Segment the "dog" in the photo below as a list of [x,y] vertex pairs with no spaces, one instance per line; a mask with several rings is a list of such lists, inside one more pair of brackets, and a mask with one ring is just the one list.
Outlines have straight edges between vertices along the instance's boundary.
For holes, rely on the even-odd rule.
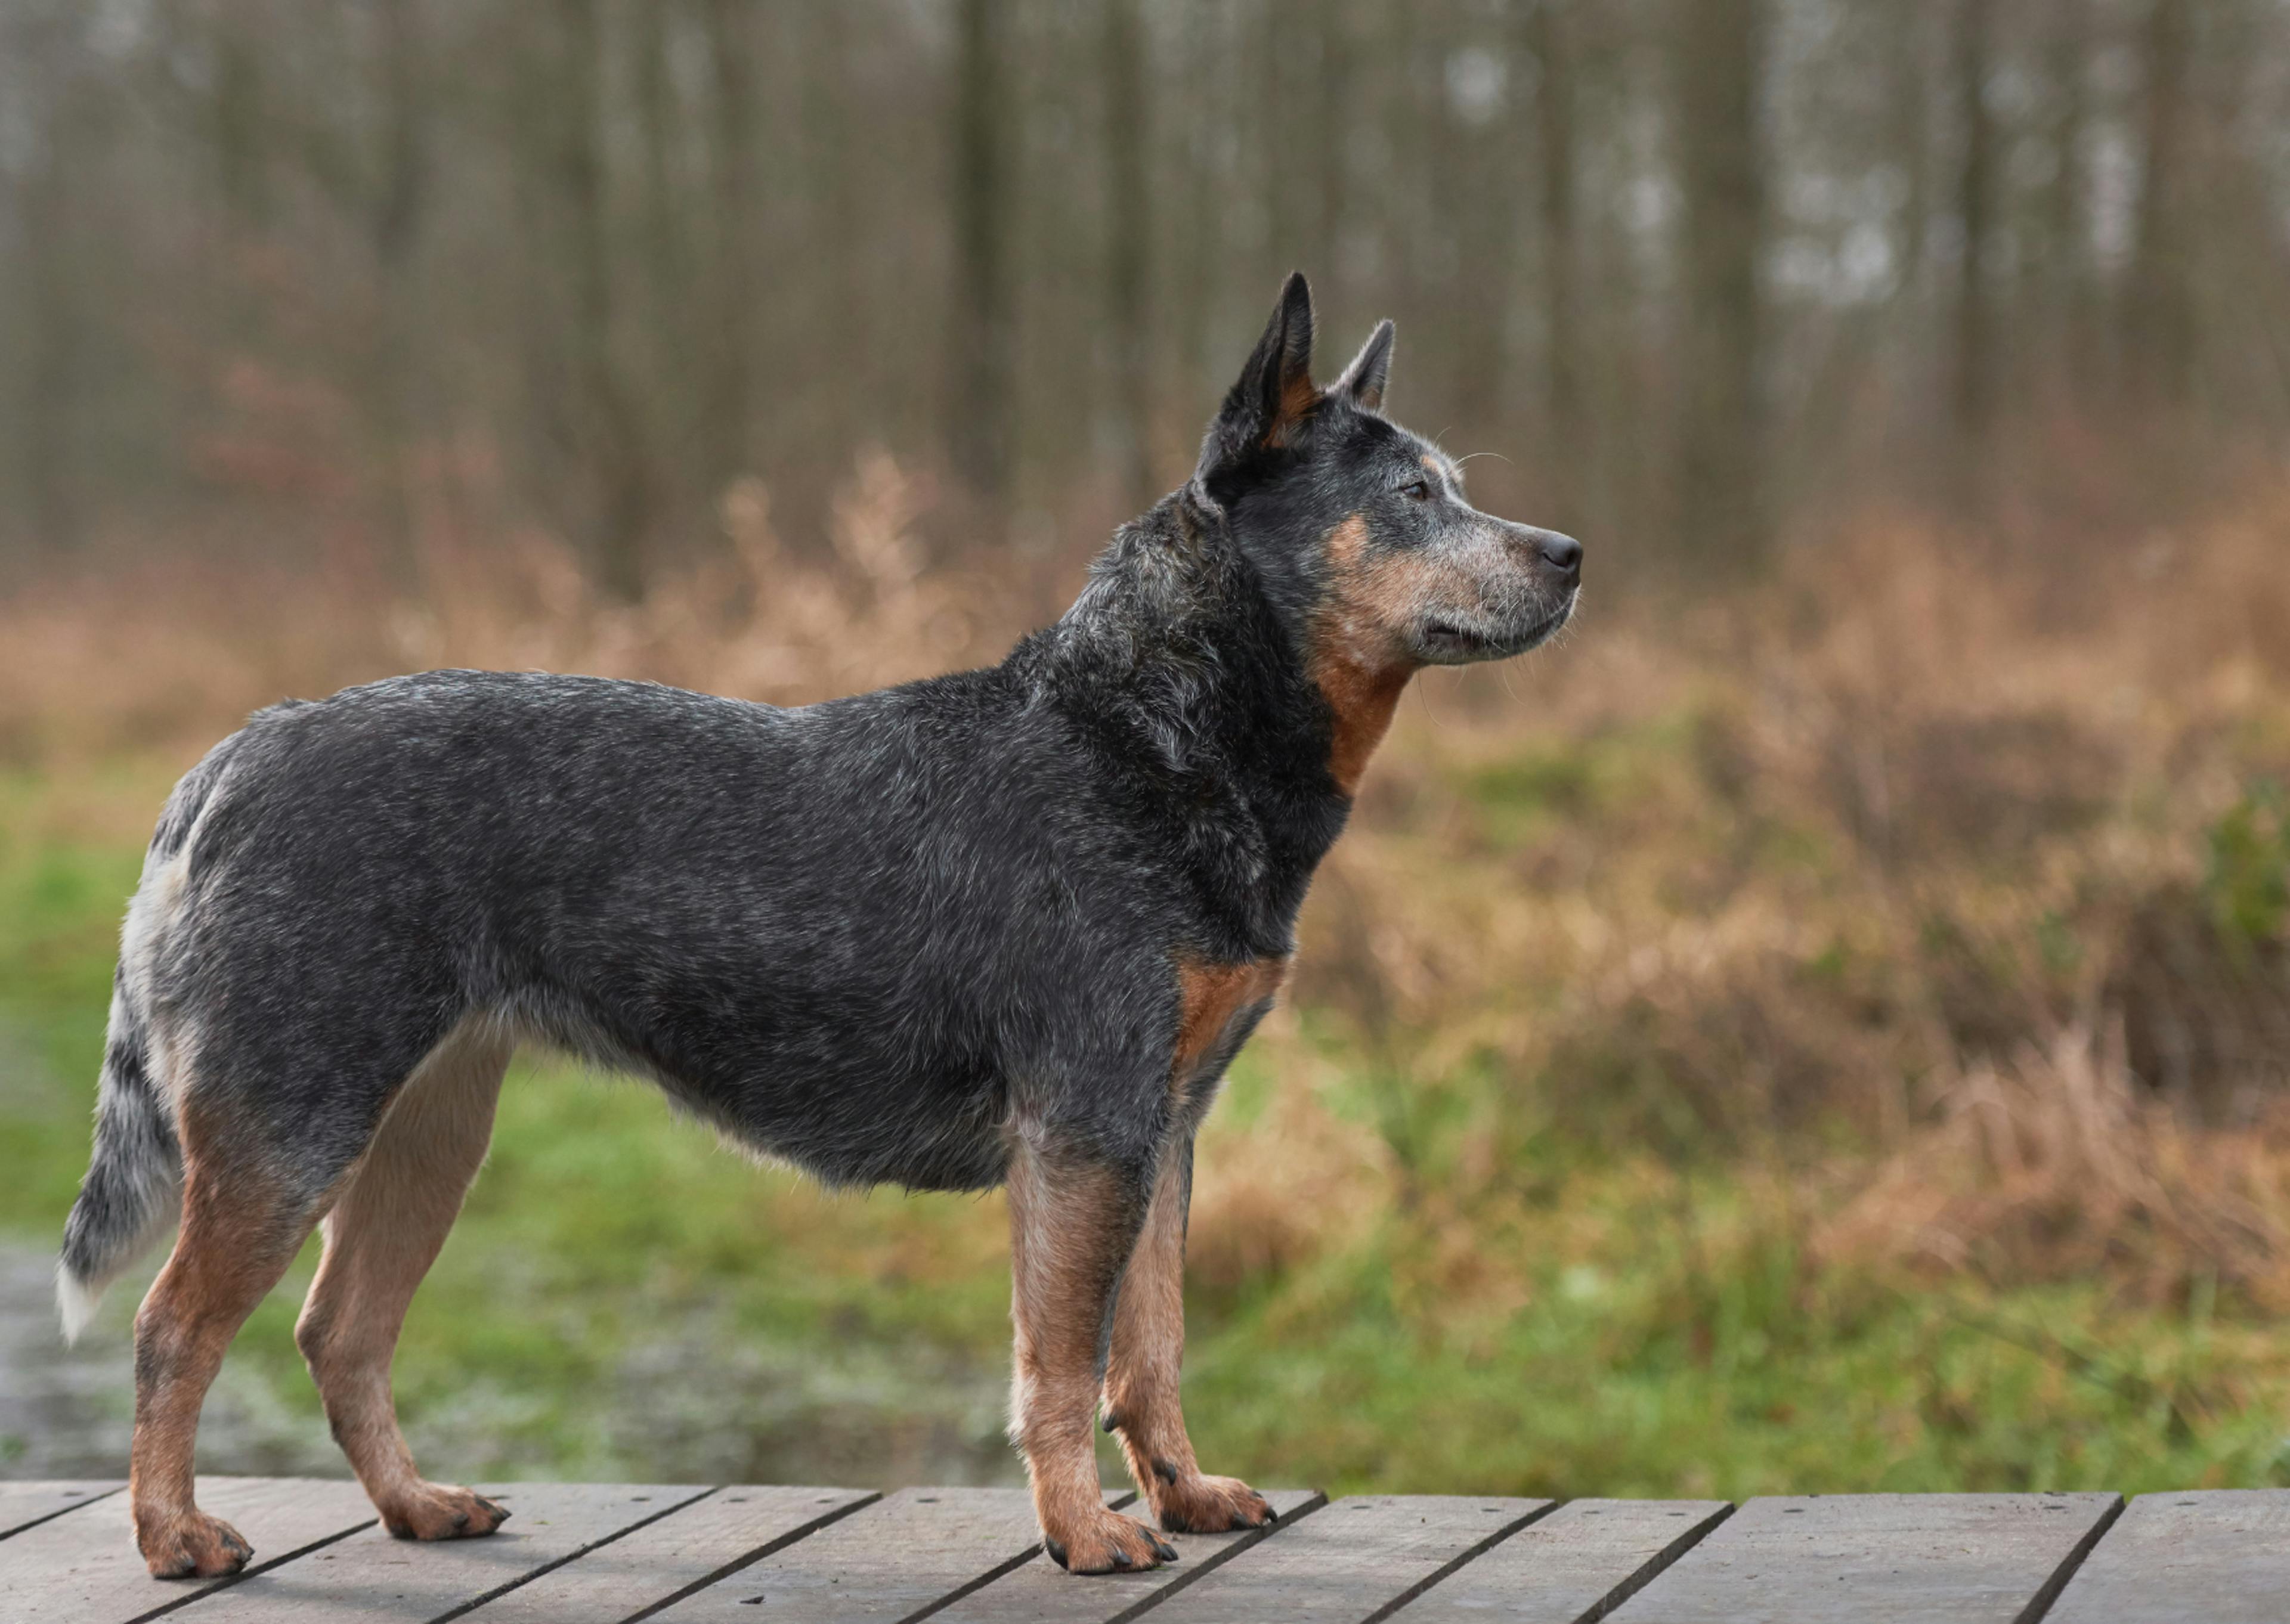
[[1471,508],[1453,460],[1381,413],[1394,334],[1385,321],[1331,387],[1313,384],[1310,293],[1295,275],[1210,427],[1192,479],[1114,535],[1070,610],[994,666],[789,710],[628,681],[460,670],[398,677],[261,711],[191,769],[166,803],[124,925],[88,1172],[68,1220],[58,1288],[67,1335],[77,1334],[104,1286],[172,1220],[179,1236],[137,1316],[131,1496],[137,1544],[155,1577],[228,1574],[248,1561],[249,1542],[194,1504],[194,1441],[202,1400],[236,1332],[318,1227],[324,1253],[295,1331],[334,1435],[390,1532],[413,1540],[487,1535],[508,1514],[493,1501],[421,1478],[396,1420],[389,1369],[402,1319],[486,1153],[500,1084],[516,1043],[533,1040],[647,1078],[739,1147],[789,1162],[831,1185],[1006,1191],[1013,1248],[1013,1426],[1048,1555],[1075,1573],[1155,1567],[1176,1554],[1151,1526],[1104,1506],[1091,1436],[1100,1409],[1160,1531],[1261,1527],[1274,1512],[1245,1483],[1200,1470],[1179,1406],[1182,1260],[1195,1136],[1225,1070],[1283,984],[1299,910],[1409,679],[1419,668],[1516,656],[1561,628],[1579,596],[1580,544]]

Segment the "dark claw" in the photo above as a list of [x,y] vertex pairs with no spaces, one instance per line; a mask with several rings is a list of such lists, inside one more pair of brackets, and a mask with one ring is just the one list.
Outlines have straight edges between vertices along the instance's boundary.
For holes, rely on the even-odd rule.
[[1044,1543],[1045,1551],[1061,1568],[1069,1570],[1067,1548],[1061,1541],[1045,1537]]
[[1279,1519],[1277,1512],[1265,1497],[1259,1493],[1257,1497],[1263,1511],[1264,1525],[1276,1524]]
[[1126,1569],[1134,1565],[1133,1560],[1125,1550],[1117,1546],[1112,1552],[1112,1564],[1117,1568]]
[[464,1512],[458,1515],[454,1520],[452,1526],[457,1532],[467,1528],[470,1520],[469,1513]]
[[1173,1468],[1165,1461],[1157,1459],[1151,1462],[1153,1471],[1166,1484],[1173,1486],[1178,1482],[1178,1475]]
[[1158,1556],[1163,1562],[1174,1563],[1180,1559],[1176,1548],[1168,1543],[1149,1534]]
[[1115,1412],[1109,1411],[1101,1419],[1101,1428],[1105,1435],[1110,1435],[1117,1431],[1121,1424]]

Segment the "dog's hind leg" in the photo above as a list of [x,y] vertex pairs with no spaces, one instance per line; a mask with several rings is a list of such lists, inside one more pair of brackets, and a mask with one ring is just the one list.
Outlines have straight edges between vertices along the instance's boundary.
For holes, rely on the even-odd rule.
[[1012,1157],[1007,1183],[1013,1236],[1014,1356],[1012,1435],[1025,1458],[1045,1548],[1054,1561],[1077,1573],[1153,1567],[1176,1555],[1144,1524],[1105,1508],[1098,1476],[1093,1428],[1117,1298],[1147,1204],[1150,1168],[1127,1168],[1082,1150],[1021,1140]]
[[391,1360],[410,1300],[440,1250],[486,1153],[510,1042],[489,1023],[473,1020],[458,1028],[428,1056],[392,1101],[380,1130],[323,1222],[324,1259],[296,1328],[296,1340],[317,1386],[332,1429],[389,1532],[402,1539],[436,1540],[490,1534],[508,1517],[506,1509],[465,1488],[430,1484],[420,1477],[396,1420],[390,1382]]
[[138,1312],[135,1324],[136,1415],[132,1452],[130,1497],[138,1546],[155,1578],[206,1576],[237,1572],[252,1552],[231,1526],[198,1510],[194,1499],[195,1437],[204,1398],[240,1325],[289,1266],[311,1228],[316,1205],[244,1154],[244,1140],[225,1132],[201,1132],[198,1112],[186,1114],[183,1219],[174,1249]]
[[1178,1395],[1183,1340],[1182,1271],[1193,1149],[1189,1137],[1165,1153],[1141,1233],[1123,1280],[1115,1316],[1104,1392],[1106,1428],[1117,1433],[1133,1478],[1164,1529],[1173,1532],[1213,1532],[1261,1526],[1275,1517],[1266,1498],[1237,1479],[1201,1473],[1187,1432]]

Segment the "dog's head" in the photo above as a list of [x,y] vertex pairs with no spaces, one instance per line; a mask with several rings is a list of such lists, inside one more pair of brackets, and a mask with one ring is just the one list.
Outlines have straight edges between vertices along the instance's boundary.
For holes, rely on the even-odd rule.
[[1571,538],[1480,512],[1467,501],[1459,468],[1443,452],[1381,414],[1394,330],[1383,322],[1340,377],[1324,391],[1309,377],[1314,324],[1309,290],[1301,274],[1290,276],[1270,321],[1207,433],[1195,483],[1223,512],[1321,687],[1344,709],[1337,693],[1393,691],[1417,668],[1507,658],[1534,647],[1564,626],[1577,599],[1581,548]]

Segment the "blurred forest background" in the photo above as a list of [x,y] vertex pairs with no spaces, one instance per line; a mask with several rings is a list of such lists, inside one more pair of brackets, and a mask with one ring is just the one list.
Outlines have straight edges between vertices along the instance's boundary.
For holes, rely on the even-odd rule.
[[[1069,599],[1109,528],[1176,484],[1287,269],[1312,276],[1328,372],[1381,316],[1399,321],[1394,411],[1469,462],[1476,500],[1586,540],[1589,604],[1566,643],[1517,666],[1421,681],[1308,909],[1293,996],[1243,1055],[1205,1146],[1193,1239],[1189,1408],[1208,1464],[1274,1484],[1577,1493],[2290,1484],[2290,5],[2280,0],[0,0],[0,1471],[117,1471],[125,1451],[125,1306],[66,1356],[48,1316],[50,1250],[81,1170],[119,913],[168,782],[256,705],[444,663],[605,671],[791,703],[986,659]],[[432,1474],[895,1482],[1014,1477],[998,1428],[1008,1334],[1000,1200],[832,1196],[725,1157],[648,1094],[539,1059],[511,1078],[493,1161],[411,1320],[398,1372],[406,1425]],[[250,1324],[209,1407],[212,1469],[341,1469],[289,1342],[286,1288]]]

